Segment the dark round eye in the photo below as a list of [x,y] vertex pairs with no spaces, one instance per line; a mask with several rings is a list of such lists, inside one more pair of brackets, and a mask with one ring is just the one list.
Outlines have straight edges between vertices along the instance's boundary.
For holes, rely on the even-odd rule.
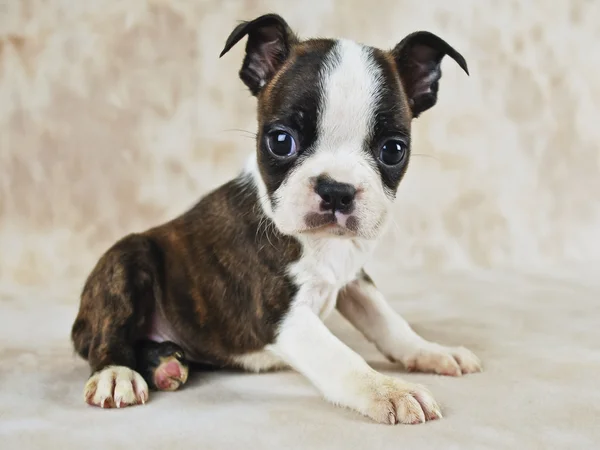
[[382,162],[387,165],[391,166],[396,165],[403,161],[406,155],[406,145],[403,141],[395,139],[391,139],[384,142],[380,149],[380,153],[379,157]]
[[288,132],[280,130],[276,130],[268,134],[267,139],[267,144],[269,149],[275,156],[280,157],[288,157],[292,156],[296,153],[297,149],[295,140]]

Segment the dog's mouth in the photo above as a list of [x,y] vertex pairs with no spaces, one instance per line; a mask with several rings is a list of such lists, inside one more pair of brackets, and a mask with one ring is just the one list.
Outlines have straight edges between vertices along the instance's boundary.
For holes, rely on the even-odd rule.
[[306,228],[300,232],[306,234],[317,234],[324,233],[337,236],[356,236],[358,229],[358,219],[353,216],[348,216],[337,214],[333,212],[321,213],[311,212],[304,217]]

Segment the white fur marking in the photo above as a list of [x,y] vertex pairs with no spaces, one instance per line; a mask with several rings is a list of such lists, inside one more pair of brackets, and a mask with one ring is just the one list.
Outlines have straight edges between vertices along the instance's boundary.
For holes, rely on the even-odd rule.
[[287,234],[296,234],[306,229],[305,217],[308,213],[318,212],[321,200],[314,190],[314,179],[321,175],[327,175],[336,181],[351,184],[358,190],[352,215],[358,219],[358,236],[372,240],[381,233],[392,200],[385,190],[378,171],[373,167],[373,157],[365,146],[372,134],[381,87],[384,82],[381,70],[372,56],[368,48],[348,40],[339,40],[325,62],[322,70],[320,87],[322,99],[318,129],[318,138],[311,155],[304,159],[286,178],[274,194],[278,206],[271,216],[280,230]]
[[338,309],[368,340],[374,343],[379,350],[391,360],[401,362],[409,370],[454,376],[481,371],[481,364],[479,360],[474,354],[464,347],[446,347],[426,340],[419,336],[401,316],[388,304],[380,291],[372,284],[361,279],[358,279],[345,287],[338,298]]
[[303,304],[294,306],[283,323],[276,343],[267,348],[279,355],[298,371],[308,378],[327,400],[335,404],[347,407],[359,412],[381,423],[418,423],[442,417],[438,406],[426,388],[378,373],[374,370],[356,353],[334,336],[311,310]]
[[87,403],[104,408],[118,408],[147,402],[148,397],[148,388],[147,384],[141,375],[135,371],[127,367],[121,366],[108,366],[92,375],[88,380],[84,388],[84,398]]
[[355,151],[361,150],[367,137],[371,134],[375,119],[375,111],[383,82],[383,76],[380,69],[366,47],[349,40],[339,40],[333,53],[327,62],[323,75],[322,88],[325,97],[319,125],[319,145],[331,152],[342,152],[348,149]]
[[234,364],[238,365],[245,370],[258,373],[259,372],[284,369],[289,367],[283,360],[268,350],[263,350],[261,351],[253,352],[233,358]]
[[357,273],[364,265],[374,246],[374,242],[357,239],[343,239],[331,237],[299,236],[303,251],[301,258],[289,268],[289,273],[300,288],[295,302],[306,305],[317,315],[324,320],[335,307],[338,293],[341,288],[356,277]]

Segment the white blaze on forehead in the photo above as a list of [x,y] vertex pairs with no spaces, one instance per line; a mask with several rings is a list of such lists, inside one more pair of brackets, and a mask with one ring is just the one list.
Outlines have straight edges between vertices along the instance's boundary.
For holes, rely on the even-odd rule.
[[375,115],[383,81],[383,75],[381,69],[373,57],[369,48],[349,40],[339,40],[334,47],[326,62],[322,72],[322,102],[318,127],[319,138],[317,145],[320,150],[336,151],[338,150],[353,151],[362,149],[366,139],[369,137],[375,122]]

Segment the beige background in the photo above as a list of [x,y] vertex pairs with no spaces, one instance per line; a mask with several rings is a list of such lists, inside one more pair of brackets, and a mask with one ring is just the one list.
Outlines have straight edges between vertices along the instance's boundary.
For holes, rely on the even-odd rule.
[[2,0],[0,59],[0,275],[3,282],[53,284],[68,277],[81,278],[107,246],[126,232],[145,228],[180,213],[208,189],[235,175],[254,146],[249,132],[255,131],[254,101],[237,77],[244,45],[240,45],[222,59],[217,58],[226,37],[236,22],[273,10],[281,13],[301,36],[345,36],[379,47],[390,47],[414,29],[428,29],[443,37],[465,54],[472,74],[467,78],[451,60],[444,61],[439,103],[415,124],[413,162],[399,193],[393,233],[393,266],[423,269],[485,267],[522,267],[530,270],[600,261],[600,183],[600,81],[600,54],[593,43],[600,42],[600,3],[593,1],[426,1],[353,1],[286,2],[282,1],[96,0]]
[[[282,14],[301,36],[344,36],[376,46],[391,47],[411,31],[423,28],[441,35],[466,57],[472,75],[467,78],[451,60],[444,61],[439,103],[414,124],[414,156],[395,208],[395,223],[373,264],[386,294],[433,338],[468,344],[482,356],[489,370],[476,379],[478,402],[467,382],[415,376],[432,384],[467,426],[464,430],[451,419],[438,437],[442,443],[467,438],[471,426],[483,438],[513,446],[525,440],[547,439],[545,449],[564,442],[539,423],[559,423],[568,428],[561,439],[575,439],[571,426],[587,437],[598,411],[587,404],[598,384],[582,375],[598,373],[598,283],[592,280],[600,263],[600,50],[600,1],[504,0],[263,1],[189,0],[0,0],[0,289],[4,319],[0,336],[6,363],[0,377],[3,387],[18,373],[18,390],[5,391],[0,413],[14,439],[35,427],[45,439],[68,442],[31,418],[33,413],[53,416],[57,402],[69,412],[55,417],[88,421],[79,397],[87,368],[69,353],[68,333],[84,278],[102,251],[123,234],[152,226],[181,212],[208,190],[236,174],[254,147],[255,103],[237,76],[244,45],[218,59],[224,40],[238,21],[272,11]],[[297,413],[327,437],[329,420],[342,430],[354,427],[354,415],[336,413],[312,399],[308,405],[289,400],[290,425]],[[508,411],[521,423],[518,433],[505,418],[506,379],[532,387],[518,395],[529,400]],[[278,386],[282,396],[291,393],[285,378],[243,383]],[[555,404],[533,382],[550,375]],[[493,269],[492,274],[449,277],[439,270],[475,274],[479,269]],[[229,410],[230,423],[247,424],[243,410]],[[299,378],[292,378],[310,400],[314,394]],[[496,407],[491,424],[480,422],[491,405]],[[326,419],[310,422],[310,410],[324,411]],[[95,442],[115,442],[94,427]],[[259,418],[261,424],[281,421],[280,413]],[[424,437],[412,428],[407,436],[423,444]],[[157,417],[158,410],[147,410],[144,422]],[[232,380],[225,392],[241,387]],[[121,429],[102,415],[102,423]],[[172,395],[174,409],[183,398]],[[396,283],[401,273],[406,275],[404,285]],[[225,446],[227,437],[213,437]],[[265,401],[256,393],[253,402]]]

